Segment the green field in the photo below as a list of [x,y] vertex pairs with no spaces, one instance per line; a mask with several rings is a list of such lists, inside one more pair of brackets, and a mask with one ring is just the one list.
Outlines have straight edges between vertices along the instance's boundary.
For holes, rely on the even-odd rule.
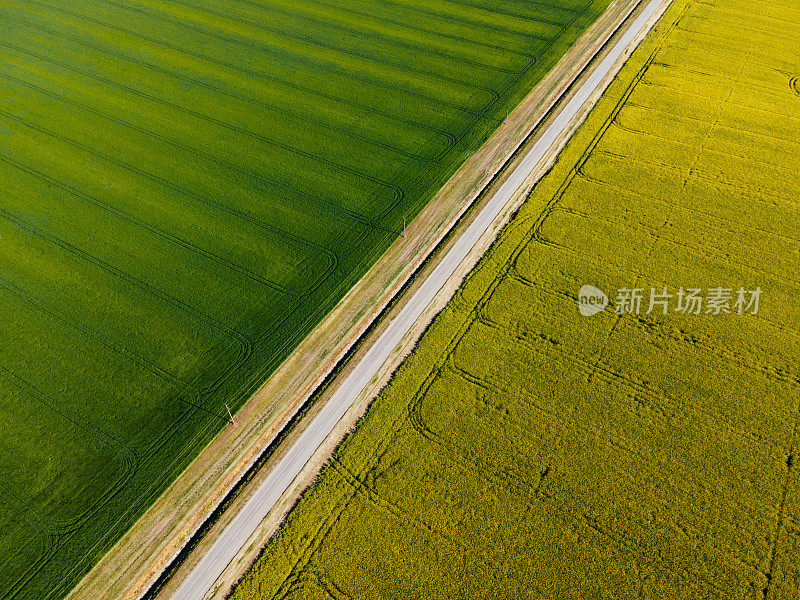
[[[800,6],[792,0],[677,0],[629,61],[546,176],[343,445],[233,594],[235,600],[307,598],[709,599],[791,600],[800,596],[800,359],[800,98],[796,83],[800,68]],[[677,313],[679,288],[700,288],[706,300],[718,286],[734,290],[729,312]],[[590,318],[579,315],[576,296],[585,283],[607,292],[614,306]],[[617,289],[643,288],[647,299],[640,312],[617,314]],[[647,313],[650,289],[666,286],[676,296],[666,308]],[[760,305],[739,312],[734,302],[740,285],[747,292],[761,287]]]
[[0,288],[0,598],[41,600],[62,597],[227,422],[225,403],[237,409],[399,234],[403,217],[412,218],[465,159],[474,152],[602,11],[610,0],[464,1],[444,0],[3,0],[0,4]]

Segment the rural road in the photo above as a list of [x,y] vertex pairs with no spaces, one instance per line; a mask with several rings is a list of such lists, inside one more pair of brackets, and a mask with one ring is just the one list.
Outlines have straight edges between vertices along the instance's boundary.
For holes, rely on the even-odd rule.
[[355,400],[377,373],[379,369],[446,282],[568,125],[637,35],[662,4],[672,0],[650,0],[645,8],[560,113],[508,178],[415,293],[411,299],[355,367],[345,381],[227,527],[172,596],[170,600],[203,600],[227,566],[244,546],[256,529]]

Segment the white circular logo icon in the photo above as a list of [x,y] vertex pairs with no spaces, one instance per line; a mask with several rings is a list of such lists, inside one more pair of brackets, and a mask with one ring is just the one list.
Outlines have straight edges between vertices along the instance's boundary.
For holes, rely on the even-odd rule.
[[591,316],[604,311],[608,303],[608,298],[602,290],[590,285],[585,285],[580,288],[578,295],[578,307],[582,316]]

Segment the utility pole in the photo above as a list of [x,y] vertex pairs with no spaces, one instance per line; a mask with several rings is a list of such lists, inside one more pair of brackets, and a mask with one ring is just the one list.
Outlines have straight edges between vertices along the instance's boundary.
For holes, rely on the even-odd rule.
[[403,216],[403,230],[402,237],[405,238],[406,234],[406,218],[407,217]]
[[226,403],[225,405],[228,412],[231,424],[235,426],[235,421],[233,417],[230,409]]

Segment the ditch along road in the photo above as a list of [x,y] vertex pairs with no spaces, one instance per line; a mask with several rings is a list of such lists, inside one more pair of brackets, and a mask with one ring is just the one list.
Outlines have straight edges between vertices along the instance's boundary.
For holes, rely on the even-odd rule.
[[204,600],[226,568],[246,544],[259,526],[358,397],[378,373],[382,366],[466,257],[565,131],[619,60],[638,43],[640,35],[658,10],[670,4],[672,0],[650,0],[598,66],[579,88],[499,189],[480,212],[373,345],[365,354],[317,415],[189,574],[172,596],[170,600]]

